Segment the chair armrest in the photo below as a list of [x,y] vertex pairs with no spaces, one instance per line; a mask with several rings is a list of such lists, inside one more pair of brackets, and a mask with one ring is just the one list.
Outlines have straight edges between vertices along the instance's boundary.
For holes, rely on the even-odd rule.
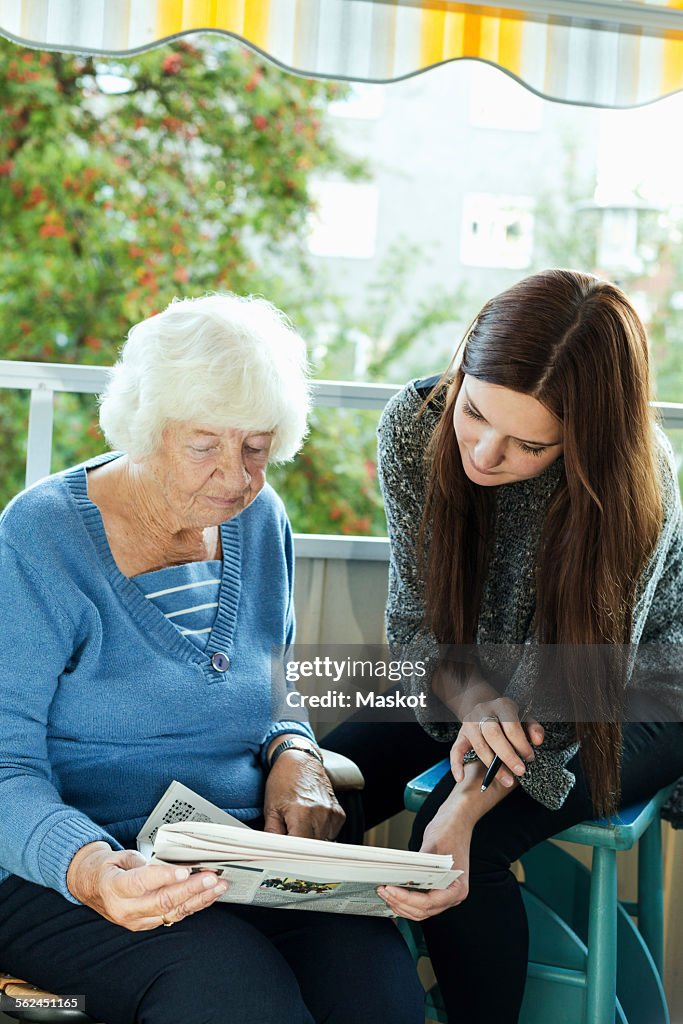
[[321,752],[325,769],[336,791],[344,791],[363,790],[365,782],[362,773],[358,767],[352,760],[341,754],[321,748]]
[[22,980],[18,978],[13,975],[4,974],[0,974],[0,992],[5,991],[8,985],[15,984],[25,984]]
[[[84,1012],[66,1007],[54,1006],[33,1007],[12,1009],[8,1007],[4,1012],[8,1019],[45,1024],[95,1024],[92,1018]],[[0,974],[0,992],[4,992],[8,997],[20,1000],[37,1000],[58,1001],[60,997],[56,994],[36,987],[12,975]]]

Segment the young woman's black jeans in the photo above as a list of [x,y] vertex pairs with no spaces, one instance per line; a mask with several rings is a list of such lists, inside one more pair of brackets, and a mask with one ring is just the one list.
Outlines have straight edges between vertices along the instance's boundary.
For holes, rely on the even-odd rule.
[[[536,844],[573,825],[593,816],[589,792],[577,756],[568,766],[578,780],[560,810],[549,810],[518,788],[479,821],[472,836],[469,897],[460,905],[423,923],[423,930],[451,1023],[466,1021],[476,1024],[516,1024],[523,997],[528,957],[528,932],[526,916],[517,880],[509,869],[511,864]],[[650,798],[661,788],[683,775],[683,725],[679,723],[627,723],[624,727],[624,744],[622,778],[622,807]],[[446,777],[430,796],[416,819],[410,846],[419,850],[423,831],[453,787],[452,777]]]
[[[589,792],[577,755],[568,766],[578,780],[560,810],[549,810],[518,788],[478,822],[472,837],[468,898],[461,904],[421,924],[451,1024],[516,1024],[524,992],[528,955],[528,927],[520,889],[509,866],[534,845],[577,823],[594,817]],[[399,809],[403,787],[409,779],[448,754],[448,747],[420,735],[418,725],[394,724],[346,723],[322,742],[359,761],[366,777],[367,811],[371,825]],[[683,775],[683,723],[630,722],[625,724],[622,766],[622,807],[652,797],[660,789]],[[428,798],[416,818],[410,845],[419,850],[424,830],[455,785],[450,771]]]

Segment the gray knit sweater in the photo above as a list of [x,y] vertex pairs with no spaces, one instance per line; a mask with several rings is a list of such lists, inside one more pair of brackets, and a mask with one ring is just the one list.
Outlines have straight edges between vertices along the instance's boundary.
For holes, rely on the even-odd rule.
[[[438,399],[418,417],[418,412],[435,379],[408,383],[387,405],[379,423],[379,475],[384,499],[391,549],[386,627],[389,644],[395,654],[428,662],[432,672],[438,661],[438,643],[424,621],[424,585],[417,568],[416,539],[425,503],[429,469],[425,457],[427,445],[441,414]],[[533,649],[532,623],[535,606],[535,567],[536,549],[548,503],[565,469],[561,457],[537,477],[496,488],[494,540],[483,590],[476,639],[477,645],[497,645],[517,658],[506,693],[521,705],[527,701],[534,658],[523,653]],[[683,679],[680,671],[683,640],[683,515],[671,448],[664,434],[659,430],[664,522],[660,539],[640,582],[633,615],[632,644],[667,645],[666,650],[679,652],[671,671],[657,674],[657,699],[664,702],[678,719],[683,721]],[[556,722],[544,722],[546,737],[519,783],[533,797],[553,810],[561,807],[576,778],[565,766],[578,749],[572,738],[572,727]],[[683,778],[663,813],[677,827],[683,827]],[[425,729],[439,740],[453,741],[459,725],[428,721],[429,713],[420,719]],[[414,678],[406,685],[415,692],[429,692],[429,671],[425,678]],[[628,687],[648,688],[647,674],[638,669]]]

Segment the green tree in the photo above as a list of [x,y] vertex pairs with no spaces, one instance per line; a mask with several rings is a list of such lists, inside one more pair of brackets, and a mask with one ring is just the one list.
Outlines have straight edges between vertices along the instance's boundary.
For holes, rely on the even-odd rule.
[[[263,294],[287,310],[301,329],[314,320],[317,296],[306,260],[307,219],[314,205],[308,185],[313,172],[359,177],[364,168],[341,150],[328,126],[327,105],[345,87],[284,74],[245,48],[213,35],[176,43],[131,58],[114,60],[32,51],[0,39],[0,357],[64,362],[110,364],[130,324],[164,307],[174,296],[197,295],[211,289]],[[54,461],[60,465],[87,456],[103,443],[77,398],[63,399]],[[4,501],[22,486],[20,439],[25,433],[25,402],[6,392],[1,397],[0,424],[16,441],[0,450],[0,470]]]
[[[437,327],[456,318],[463,305],[460,291],[424,296],[405,314],[412,270],[425,255],[404,244],[388,255],[368,292],[363,315],[353,318],[324,275],[310,266],[306,254],[307,220],[313,206],[309,185],[312,175],[329,172],[351,178],[363,176],[365,168],[341,151],[329,127],[328,104],[346,88],[285,74],[241,46],[213,37],[198,37],[122,61],[32,52],[0,41],[0,199],[2,292],[0,357],[110,365],[129,325],[163,307],[171,298],[216,289],[262,293],[286,310],[310,344],[317,377],[354,377],[353,357],[360,335],[367,341],[361,376],[372,381],[408,375],[405,364],[418,339],[423,352]],[[297,531],[384,534],[384,514],[376,480],[375,413],[315,409],[310,439],[295,463],[270,473],[285,499]],[[91,397],[59,395],[52,463],[56,469],[87,457],[102,448]],[[4,501],[22,487],[26,405],[22,397],[0,392],[0,429],[14,438],[0,453]],[[441,369],[421,362],[419,372]]]

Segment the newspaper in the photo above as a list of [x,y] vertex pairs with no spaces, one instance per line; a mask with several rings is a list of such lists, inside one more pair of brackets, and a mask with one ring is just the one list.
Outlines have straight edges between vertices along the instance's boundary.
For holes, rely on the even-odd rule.
[[453,869],[451,856],[336,843],[259,831],[250,828],[174,780],[138,834],[138,849],[156,863],[186,864],[196,871],[209,868],[228,881],[228,890],[219,898],[225,902],[286,909],[305,909],[341,913],[393,917],[393,912],[376,893],[377,886],[387,884],[422,890],[447,888],[462,872]]

